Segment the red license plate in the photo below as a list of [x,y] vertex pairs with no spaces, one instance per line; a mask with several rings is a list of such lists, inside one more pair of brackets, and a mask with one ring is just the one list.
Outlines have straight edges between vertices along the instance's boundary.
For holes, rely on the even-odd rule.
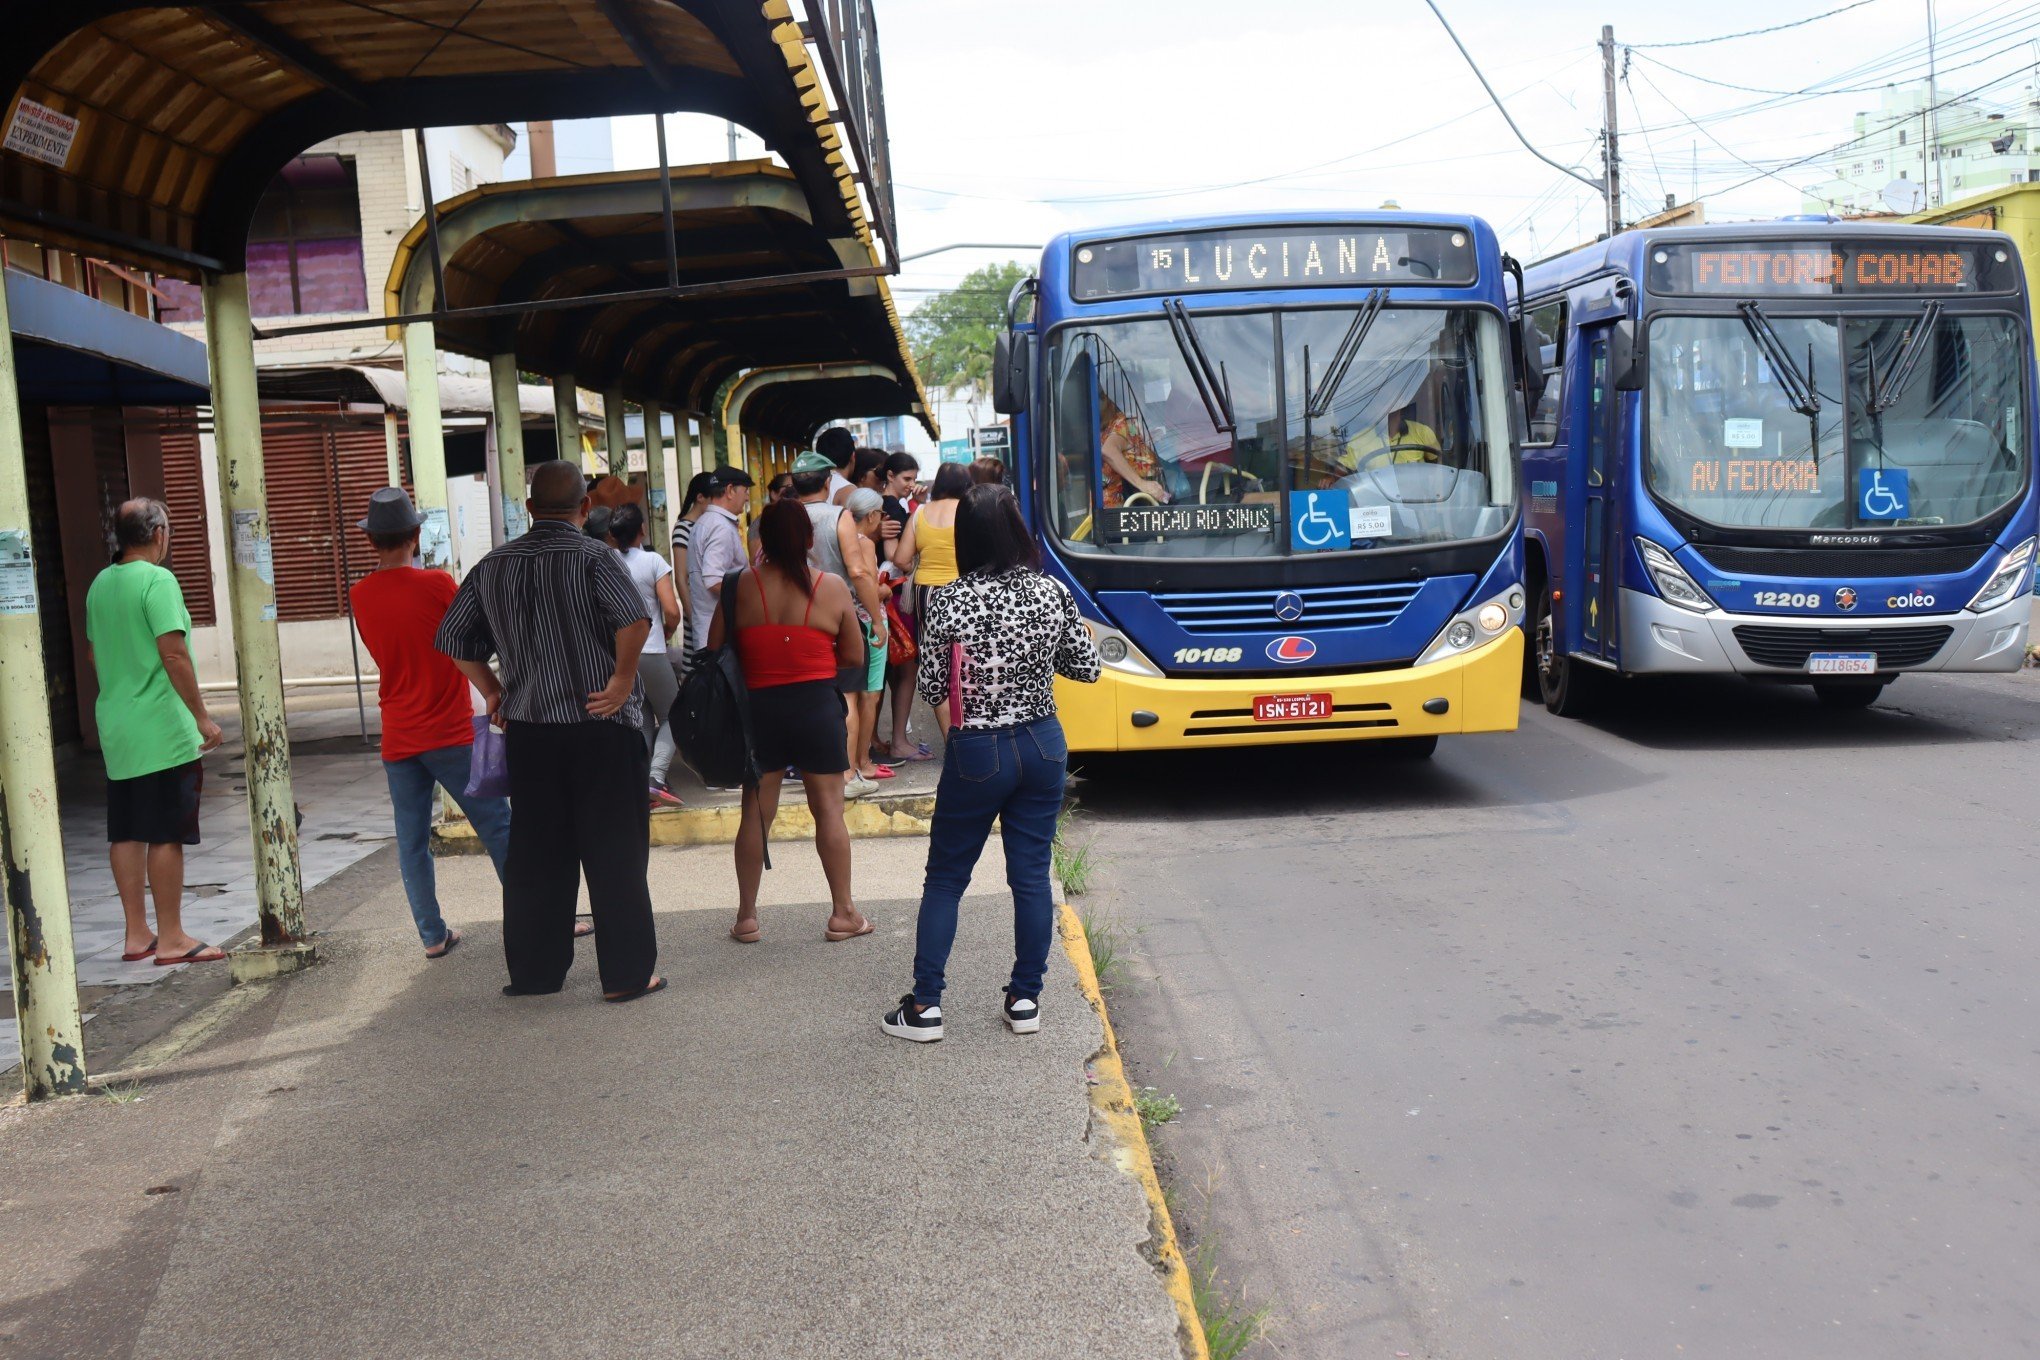
[[1329,718],[1333,712],[1333,697],[1328,693],[1255,696],[1253,700],[1253,714],[1255,722],[1277,722]]

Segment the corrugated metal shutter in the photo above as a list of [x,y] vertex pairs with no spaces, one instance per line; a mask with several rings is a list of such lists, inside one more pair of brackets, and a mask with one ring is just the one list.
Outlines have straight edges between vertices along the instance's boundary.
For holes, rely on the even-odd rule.
[[176,574],[195,627],[213,626],[218,619],[211,565],[209,522],[201,465],[202,454],[194,412],[166,412],[161,438],[165,500],[173,527],[170,568]]
[[382,427],[319,419],[313,414],[275,414],[264,420],[263,447],[279,621],[339,618],[345,614],[345,590],[375,565],[367,545],[351,525],[364,513],[371,493],[387,483],[387,459]]

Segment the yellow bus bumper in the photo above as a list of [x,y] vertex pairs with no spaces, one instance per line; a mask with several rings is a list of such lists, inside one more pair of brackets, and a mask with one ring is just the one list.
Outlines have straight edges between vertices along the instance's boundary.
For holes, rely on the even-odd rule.
[[[1055,699],[1072,752],[1112,752],[1338,741],[1512,730],[1518,726],[1524,647],[1522,630],[1514,629],[1473,651],[1421,667],[1355,674],[1326,673],[1238,680],[1140,677],[1107,668],[1097,684],[1085,685],[1057,679]],[[1255,723],[1252,711],[1257,694],[1331,694],[1335,712],[1327,720]]]

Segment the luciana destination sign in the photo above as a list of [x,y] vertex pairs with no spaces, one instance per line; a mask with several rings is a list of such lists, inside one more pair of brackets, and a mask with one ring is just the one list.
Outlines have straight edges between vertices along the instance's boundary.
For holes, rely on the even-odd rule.
[[1073,297],[1079,301],[1272,287],[1471,284],[1478,278],[1475,251],[1469,235],[1464,229],[1410,227],[1384,231],[1348,228],[1208,229],[1079,243],[1074,249],[1071,273]]

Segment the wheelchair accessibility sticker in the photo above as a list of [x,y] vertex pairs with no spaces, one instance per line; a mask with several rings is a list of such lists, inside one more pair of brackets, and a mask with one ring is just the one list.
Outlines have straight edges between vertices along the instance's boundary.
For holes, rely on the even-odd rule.
[[1861,518],[1871,520],[1898,520],[1910,518],[1909,470],[1903,469],[1866,469],[1859,470],[1859,491],[1858,512]]
[[1302,551],[1347,550],[1351,545],[1350,501],[1343,491],[1320,490],[1290,493],[1291,536],[1295,549]]

